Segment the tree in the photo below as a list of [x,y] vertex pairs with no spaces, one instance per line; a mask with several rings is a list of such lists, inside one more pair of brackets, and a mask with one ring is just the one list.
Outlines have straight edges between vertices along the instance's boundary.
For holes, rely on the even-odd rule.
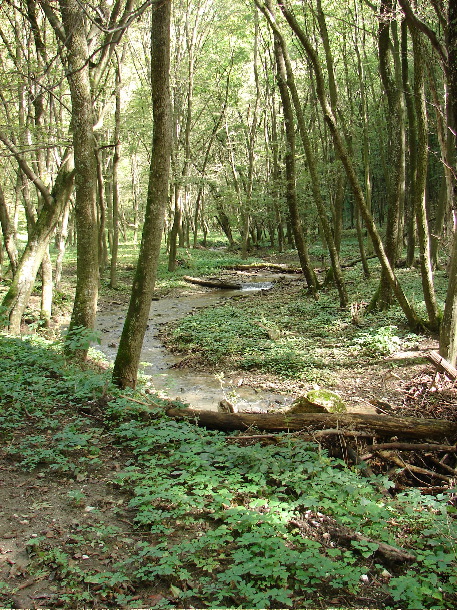
[[[457,361],[457,232],[455,230],[449,268],[449,282],[446,297],[445,307],[440,330],[440,354],[454,366]],[[447,23],[448,32],[447,33],[448,44],[447,55],[447,73],[449,84],[449,92],[451,99],[452,116],[454,125],[457,125],[457,8],[456,4],[453,0],[449,0],[448,4]],[[455,142],[454,145],[457,151],[457,136],[454,131]]]
[[373,244],[374,248],[391,287],[406,317],[411,328],[416,329],[420,328],[422,324],[414,309],[409,302],[396,276],[387,256],[380,236],[370,211],[367,206],[364,195],[357,176],[351,156],[346,146],[336,119],[326,94],[325,83],[319,59],[309,39],[305,34],[284,0],[277,0],[279,6],[285,17],[287,22],[298,39],[307,55],[312,67],[316,81],[316,90],[325,120],[334,140],[335,147],[345,168],[358,207]]
[[[97,168],[95,152],[93,104],[89,70],[89,52],[86,31],[86,21],[77,0],[59,0],[64,38],[64,43],[68,52],[66,58],[72,106],[72,123],[76,192],[75,208],[77,235],[77,278],[75,300],[69,330],[69,335],[77,329],[94,329],[98,294],[99,271],[98,258],[97,188]],[[78,350],[78,357],[85,360],[87,349]]]
[[318,215],[324,237],[328,248],[331,261],[333,274],[340,298],[340,307],[347,307],[348,299],[341,269],[338,252],[326,212],[322,196],[316,161],[307,132],[306,126],[289,56],[284,38],[276,25],[270,1],[264,8],[257,0],[257,5],[267,18],[275,36],[275,53],[277,58],[279,86],[282,87],[282,81],[286,82],[289,89],[298,123],[298,128],[305,152],[311,183],[314,202],[318,211]]
[[167,202],[172,138],[171,129],[171,115],[169,81],[170,59],[170,24],[171,4],[169,0],[155,4],[152,16],[151,35],[151,81],[153,116],[153,135],[146,212],[139,254],[128,311],[125,321],[114,366],[113,375],[114,382],[121,387],[135,387],[143,340],[146,330],[150,307],[156,276],[162,233],[164,217]]

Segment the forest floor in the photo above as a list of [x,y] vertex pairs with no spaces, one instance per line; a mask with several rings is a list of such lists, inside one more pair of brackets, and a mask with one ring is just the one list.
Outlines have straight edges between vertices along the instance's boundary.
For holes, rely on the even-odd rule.
[[[109,430],[100,431],[96,460],[82,442],[87,468],[59,472],[50,459],[33,464],[29,472],[23,470],[12,447],[21,447],[25,456],[31,450],[39,416],[23,405],[23,421],[0,447],[0,606],[7,608],[33,608],[134,607],[177,608],[215,607],[189,595],[182,601],[185,588],[192,589],[194,574],[187,579],[164,575],[144,581],[129,578],[128,567],[115,571],[114,567],[141,548],[151,536],[135,522],[135,511],[130,502],[133,493],[119,485],[118,475],[132,464],[132,451],[115,442]],[[175,370],[189,369],[222,378],[225,395],[236,402],[243,387],[248,387],[261,396],[272,392],[288,397],[296,396],[314,387],[323,387],[338,392],[346,403],[349,411],[457,420],[457,385],[437,372],[425,358],[426,351],[437,348],[436,336],[422,336],[405,345],[400,342],[385,354],[358,351],[339,362],[338,335],[334,334],[328,353],[322,356],[324,363],[333,358],[335,366],[328,375],[319,368],[319,376],[304,379],[297,376],[278,375],[273,371],[237,366],[241,362],[239,354],[232,354],[216,362],[207,360],[204,353],[183,347],[173,336],[174,327],[162,326],[161,338],[175,353]],[[353,594],[348,588],[334,589],[310,596],[316,604],[303,606],[303,598],[291,601],[289,606],[273,600],[268,607],[286,607],[385,608],[396,606],[384,588],[391,575],[384,567],[384,576],[369,577]],[[300,277],[286,276],[275,283],[273,290],[218,298],[215,307],[229,307],[245,314],[246,309],[268,311],[295,301],[305,288]],[[80,403],[86,427],[99,426],[103,399]],[[44,438],[56,440],[56,432],[71,428],[75,413],[70,411],[57,416],[58,424],[41,431]],[[187,285],[163,291],[163,299],[175,299],[191,294],[208,294],[211,290]],[[358,332],[370,325],[355,311],[338,331]],[[109,310],[113,302],[123,307],[127,301],[127,293],[110,294],[106,292],[101,297],[100,310]],[[240,278],[240,272],[220,271],[217,276],[226,279]],[[242,272],[243,281],[254,281],[259,272]],[[310,347],[325,343],[326,337],[316,336],[310,340]],[[283,317],[275,321],[275,327],[283,334]],[[232,607],[244,607],[238,598],[234,595]],[[112,337],[106,336],[103,341],[115,348]],[[308,323],[311,335],[315,328],[312,318]],[[262,607],[251,600],[248,607]],[[427,607],[446,608],[438,603]],[[104,573],[110,574],[108,581],[103,578]]]

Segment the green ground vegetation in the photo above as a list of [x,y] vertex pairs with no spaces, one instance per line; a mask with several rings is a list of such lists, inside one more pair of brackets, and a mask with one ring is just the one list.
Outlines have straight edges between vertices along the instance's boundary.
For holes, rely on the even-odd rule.
[[[318,300],[308,295],[306,289],[287,288],[279,279],[279,288],[246,298],[237,295],[220,306],[196,312],[172,325],[166,337],[169,347],[184,354],[192,354],[194,361],[221,368],[232,367],[280,376],[284,378],[319,383],[324,376],[327,380],[343,368],[351,367],[356,362],[366,361],[371,363],[396,351],[417,348],[418,336],[409,331],[400,308],[395,305],[385,312],[366,313],[365,308],[378,285],[379,265],[371,260],[372,277],[362,278],[360,264],[346,270],[345,274],[351,305],[347,310],[339,307],[336,289],[332,286],[325,286],[319,291]],[[416,269],[399,269],[398,274],[410,299],[420,313],[425,313],[425,306],[421,298],[421,282]],[[445,271],[436,271],[435,280],[439,302],[442,308],[446,287]]]
[[[124,607],[313,608],[318,606],[446,609],[455,605],[456,572],[455,545],[457,531],[452,492],[431,497],[413,490],[393,495],[386,477],[365,478],[362,466],[350,468],[342,461],[331,457],[321,447],[284,433],[276,444],[234,442],[233,435],[201,429],[191,422],[179,423],[166,417],[160,407],[166,403],[142,390],[121,392],[111,384],[109,368],[96,366],[100,356],[92,353],[94,363],[81,370],[65,361],[61,338],[53,341],[37,336],[19,339],[0,335],[0,448],[2,458],[21,471],[62,481],[83,481],[103,470],[105,479],[126,501],[130,530],[100,520],[96,509],[87,522],[74,526],[69,543],[39,534],[28,540],[29,574],[41,582],[52,581],[52,607]],[[345,271],[353,308],[341,311],[333,287],[322,288],[316,301],[301,287],[268,292],[197,312],[167,330],[168,340],[176,350],[198,352],[198,358],[207,365],[254,370],[289,379],[317,381],[362,358],[372,361],[402,347],[414,346],[418,338],[409,333],[396,306],[381,315],[366,315],[363,309],[378,281],[361,279],[359,265]],[[217,250],[181,250],[179,271],[168,275],[161,260],[158,295],[183,287],[182,275],[213,275],[240,261],[238,254]],[[327,519],[367,537],[365,542],[342,544],[323,535],[318,524]],[[126,247],[120,258],[120,288],[115,293],[102,278],[102,298],[110,300],[127,289],[133,266],[133,252]],[[408,550],[415,557],[410,563],[389,564],[376,552],[381,542]],[[74,560],[95,545],[114,557],[102,568]],[[413,270],[399,270],[411,300],[420,292],[418,273]],[[0,581],[0,606],[13,606],[18,582]],[[85,490],[75,485],[68,491],[69,510],[86,505]],[[107,475],[106,450],[121,452],[118,467]],[[443,271],[435,277],[442,299],[445,280]],[[75,342],[95,339],[76,332]],[[161,592],[151,603],[150,591]],[[71,278],[70,259],[65,282]]]
[[[79,369],[65,363],[60,344],[51,344],[41,339],[16,339],[0,336],[0,433],[2,454],[20,468],[43,476],[84,478],[103,466],[103,446],[117,447],[126,455],[118,472],[112,474],[111,484],[127,495],[132,524],[129,550],[102,571],[76,564],[72,558],[97,526],[96,510],[90,519],[94,520],[72,537],[72,553],[60,542],[39,535],[29,540],[28,551],[32,560],[29,570],[42,579],[52,578],[54,588],[53,607],[139,607],[142,591],[158,583],[170,593],[156,604],[157,608],[176,607],[309,608],[328,604],[330,599],[369,600],[371,607],[396,608],[447,608],[455,604],[456,568],[455,560],[456,516],[448,496],[426,497],[413,490],[393,497],[377,491],[390,485],[383,477],[365,478],[357,467],[351,469],[316,446],[284,434],[277,445],[247,445],[231,442],[232,435],[201,429],[190,422],[178,423],[133,401],[147,399],[140,393],[121,393],[110,384],[108,373],[89,368]],[[370,541],[341,546],[305,527],[306,522],[318,523],[322,516],[364,534]],[[410,564],[387,565],[375,555],[380,541],[410,550],[415,558]],[[118,545],[119,531],[106,525],[99,531],[98,546]],[[0,602],[6,608],[16,591],[6,581],[0,584]],[[68,504],[74,507],[85,501],[83,491],[68,493]]]

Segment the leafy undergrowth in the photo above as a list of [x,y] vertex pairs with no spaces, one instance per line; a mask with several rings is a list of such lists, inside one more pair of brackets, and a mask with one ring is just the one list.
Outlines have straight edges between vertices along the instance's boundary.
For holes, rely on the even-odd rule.
[[[59,607],[252,608],[375,607],[390,608],[447,608],[455,606],[456,567],[455,556],[456,527],[455,512],[448,495],[425,497],[414,491],[393,496],[377,490],[389,488],[389,482],[381,477],[365,478],[357,468],[351,469],[316,446],[285,434],[275,444],[239,443],[236,436],[202,429],[190,422],[180,423],[166,418],[161,410],[146,407],[150,397],[115,390],[105,373],[67,366],[57,346],[0,336],[0,418],[2,478],[0,512],[0,604],[4,607]],[[380,551],[383,542],[411,553],[409,561],[393,562]],[[30,474],[16,474],[25,494],[8,496],[7,475],[17,469]],[[361,533],[364,537],[343,542],[327,526],[328,521],[347,531]],[[8,527],[15,519],[30,537],[21,539],[21,530]],[[26,504],[33,493],[40,493],[33,504]],[[18,556],[24,560],[20,570]]]

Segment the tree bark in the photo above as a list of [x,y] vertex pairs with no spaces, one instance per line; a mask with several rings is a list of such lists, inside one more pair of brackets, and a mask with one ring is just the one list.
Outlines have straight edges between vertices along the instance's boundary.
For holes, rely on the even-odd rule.
[[[12,282],[2,302],[9,320],[9,331],[13,334],[19,334],[22,316],[28,303],[40,265],[45,254],[51,237],[62,211],[72,192],[74,179],[73,156],[67,153],[59,170],[52,192],[48,191],[44,185],[30,170],[30,178],[42,188],[46,196],[41,210],[31,232]],[[29,171],[28,167],[18,153],[17,160],[24,170]]]
[[457,438],[457,422],[433,419],[420,419],[379,415],[371,415],[348,413],[342,414],[320,413],[305,414],[265,413],[258,414],[248,413],[239,413],[231,414],[208,411],[202,411],[190,409],[178,409],[173,407],[165,410],[168,416],[177,419],[187,419],[197,421],[199,425],[214,429],[229,430],[246,430],[253,427],[263,431],[275,432],[321,430],[319,429],[337,428],[343,431],[347,428],[365,433],[370,432],[375,436],[398,436],[403,438],[434,439],[446,440],[451,442]]
[[[68,80],[72,104],[72,124],[75,167],[75,213],[77,236],[77,275],[75,299],[68,334],[69,338],[75,329],[94,329],[98,296],[99,272],[97,206],[97,166],[95,152],[93,105],[89,72],[89,53],[86,34],[86,27],[84,15],[77,0],[59,0],[63,26],[65,33],[65,43],[67,51]],[[83,361],[87,356],[88,348],[80,347],[71,355]]]
[[325,119],[333,138],[341,160],[344,166],[353,191],[354,197],[369,233],[373,246],[385,273],[388,278],[397,299],[408,321],[409,327],[415,330],[422,328],[423,324],[410,304],[395,274],[387,256],[380,236],[370,211],[367,206],[352,160],[346,146],[332,110],[326,97],[324,80],[319,60],[313,46],[302,30],[292,14],[285,5],[284,0],[277,0],[280,7],[288,23],[302,45],[311,63],[316,79],[318,97]]
[[112,216],[111,220],[112,228],[111,261],[110,266],[110,287],[114,289],[117,288],[117,264],[119,240],[119,180],[118,180],[120,156],[120,140],[121,118],[121,67],[119,63],[116,67],[116,82],[115,105],[114,153],[112,164],[112,207],[111,212]]
[[242,284],[238,283],[227,282],[223,280],[209,280],[201,278],[197,278],[188,276],[183,276],[183,280],[190,283],[203,286],[208,287],[223,289],[241,289]]
[[15,274],[18,264],[18,254],[15,241],[14,228],[10,221],[8,209],[1,185],[0,186],[0,223],[3,235],[3,240],[10,263],[11,270],[13,275]]
[[[385,251],[390,263],[394,268],[398,255],[398,248],[400,217],[401,212],[404,208],[405,186],[405,118],[404,95],[402,89],[400,60],[399,62],[396,36],[390,36],[390,32],[396,24],[393,15],[393,0],[382,0],[380,12],[380,22],[378,34],[379,58],[380,73],[388,104],[388,114],[387,118],[389,141],[389,156],[391,160],[391,170],[388,183],[388,202]],[[381,310],[388,308],[392,301],[392,287],[386,270],[382,269],[380,287],[370,307],[375,305]],[[390,67],[389,58],[392,53],[393,63],[393,74]]]
[[[455,366],[457,362],[457,232],[455,230],[449,268],[449,280],[444,311],[440,331],[440,355],[444,357],[451,365]],[[448,73],[450,101],[454,125],[457,125],[457,4],[451,0],[449,0],[448,9]],[[457,151],[457,136],[454,135],[454,147]]]
[[114,365],[113,380],[119,387],[135,387],[142,345],[146,330],[152,296],[155,282],[162,235],[164,217],[168,196],[171,145],[172,141],[169,81],[170,55],[170,24],[171,2],[165,2],[156,6],[152,15],[151,36],[151,79],[153,114],[153,137],[146,213],[139,256],[129,306]]
[[348,304],[348,298],[341,269],[338,251],[327,216],[321,192],[320,183],[315,156],[309,139],[301,105],[296,87],[292,68],[285,41],[275,22],[270,0],[265,9],[257,1],[256,3],[267,19],[275,37],[275,42],[280,48],[282,55],[283,63],[280,56],[277,60],[278,69],[284,71],[281,76],[287,83],[292,99],[297,119],[298,127],[305,153],[310,176],[314,202],[318,212],[319,219],[329,252],[333,274],[340,298],[340,307],[345,308]]
[[414,96],[416,112],[417,148],[416,165],[416,173],[413,192],[420,256],[421,277],[425,303],[429,319],[429,326],[435,330],[439,329],[439,316],[433,280],[433,275],[430,251],[430,240],[426,206],[427,171],[428,167],[428,137],[424,74],[424,64],[423,44],[420,33],[412,26],[411,31],[414,55]]
[[309,290],[313,293],[317,292],[318,282],[311,264],[308,252],[308,247],[304,237],[302,223],[299,212],[298,207],[296,188],[295,145],[295,134],[293,110],[287,84],[287,77],[285,61],[283,49],[277,36],[275,35],[274,46],[277,68],[277,82],[283,108],[286,142],[286,150],[284,154],[286,181],[286,199],[296,247],[302,270],[307,282]]

